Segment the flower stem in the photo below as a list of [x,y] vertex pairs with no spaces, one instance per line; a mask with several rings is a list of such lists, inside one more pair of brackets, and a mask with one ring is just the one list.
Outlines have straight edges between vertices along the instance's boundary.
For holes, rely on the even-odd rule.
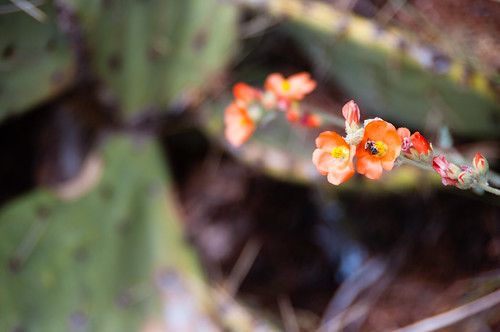
[[500,189],[494,188],[489,186],[489,185],[481,183],[478,183],[474,185],[474,187],[482,189],[485,191],[489,192],[495,195],[500,196]]
[[399,157],[402,162],[408,164],[418,167],[422,169],[430,171],[434,171],[434,169],[429,165],[425,163],[419,162],[416,161],[409,158],[403,154],[402,153]]
[[344,127],[345,125],[345,119],[342,117],[336,116],[325,112],[325,111],[315,108],[307,108],[310,112],[315,114],[319,116],[325,123],[329,123],[339,127]]

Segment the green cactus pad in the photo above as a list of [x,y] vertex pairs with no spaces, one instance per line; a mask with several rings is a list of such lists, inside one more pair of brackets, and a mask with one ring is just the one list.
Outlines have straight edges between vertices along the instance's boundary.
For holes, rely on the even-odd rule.
[[144,1],[131,0],[121,1],[81,0],[64,0],[77,14],[83,29],[91,61],[91,66],[97,75],[117,99],[128,120],[143,111],[180,105],[197,98],[198,94],[206,89],[222,68],[229,61],[236,36],[237,12],[234,6],[213,0],[162,1],[158,0]]
[[72,54],[66,39],[57,27],[55,17],[55,9],[52,4],[48,3],[39,7],[47,17],[42,23],[38,21],[19,9],[12,3],[8,1],[2,1],[1,8],[11,10],[0,15],[0,121],[11,115],[19,113],[56,95],[66,88],[73,79],[75,67]]
[[318,67],[323,69],[358,103],[373,110],[373,115],[413,128],[426,128],[436,130],[444,123],[455,133],[465,135],[473,135],[478,138],[499,136],[500,106],[499,98],[487,77],[479,72],[471,72],[466,65],[455,59],[441,58],[432,46],[420,44],[407,32],[393,28],[385,30],[378,28],[375,23],[355,15],[340,12],[327,4],[311,2],[306,5],[299,1],[293,1],[295,6],[278,1],[272,1],[269,9],[277,16],[285,15],[290,19],[282,25],[287,34],[296,40],[315,62]]
[[146,140],[134,141],[129,138],[119,137],[110,140],[102,150],[105,167],[104,175],[97,187],[76,201],[64,202],[57,198],[51,191],[40,189],[12,202],[0,211],[0,263],[0,298],[2,302],[0,314],[0,331],[137,331],[146,320],[159,316],[158,287],[158,274],[164,271],[174,271],[185,283],[191,279],[201,279],[201,275],[194,253],[184,243],[178,222],[175,205],[169,190],[170,182],[164,171],[164,163],[158,145]]

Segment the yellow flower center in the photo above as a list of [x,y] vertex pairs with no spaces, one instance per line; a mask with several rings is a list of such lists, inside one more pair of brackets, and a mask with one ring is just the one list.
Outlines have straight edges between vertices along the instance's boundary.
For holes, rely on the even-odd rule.
[[380,141],[367,141],[365,145],[365,150],[366,150],[372,155],[376,155],[377,157],[381,157],[387,152],[387,148],[386,144]]
[[348,148],[344,146],[334,148],[331,152],[331,154],[334,158],[339,159],[345,159],[349,157],[349,150]]
[[283,82],[282,87],[283,90],[286,91],[290,90],[290,85],[289,81],[285,79]]

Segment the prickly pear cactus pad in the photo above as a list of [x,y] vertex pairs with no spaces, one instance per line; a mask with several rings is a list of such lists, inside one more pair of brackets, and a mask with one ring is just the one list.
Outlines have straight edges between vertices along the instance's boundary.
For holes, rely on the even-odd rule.
[[50,0],[38,7],[45,15],[44,21],[38,21],[21,10],[11,2],[3,0],[0,5],[0,121],[10,115],[22,112],[31,107],[54,96],[67,87],[74,77],[74,64],[73,57],[66,39],[58,29],[55,18],[55,9]]
[[149,320],[160,317],[158,291],[163,275],[174,275],[182,279],[184,284],[189,284],[188,280],[197,279],[200,275],[195,257],[183,241],[169,188],[169,180],[164,171],[164,165],[158,145],[147,140],[135,141],[129,138],[115,137],[106,144],[102,151],[105,169],[101,182],[90,192],[73,202],[62,202],[49,190],[37,190],[11,203],[0,211],[0,298],[2,302],[0,313],[0,331],[138,331]]
[[236,9],[230,4],[214,0],[189,0],[185,1],[169,0],[136,1],[61,0],[76,13],[82,27],[91,60],[91,67],[118,100],[121,108],[129,119],[144,109],[153,108],[162,108],[182,104],[196,96],[209,86],[207,82],[212,81],[230,58],[236,38]]
[[425,124],[436,129],[445,123],[455,133],[479,137],[498,136],[498,119],[500,119],[500,104],[498,95],[491,87],[492,82],[483,74],[472,71],[463,63],[449,55],[441,53],[436,46],[419,43],[409,32],[393,28],[381,28],[374,22],[349,13],[344,13],[325,3],[318,2],[290,1],[273,0],[269,2],[269,10],[279,17],[285,16],[289,19],[282,26],[284,31],[297,42],[318,66],[326,72],[351,96],[355,96],[361,105],[369,107],[381,117],[407,123],[410,126],[421,127]]

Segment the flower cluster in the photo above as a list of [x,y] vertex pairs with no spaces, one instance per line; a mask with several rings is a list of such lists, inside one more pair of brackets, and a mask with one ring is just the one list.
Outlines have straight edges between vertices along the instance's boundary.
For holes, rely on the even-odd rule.
[[313,153],[312,160],[319,173],[327,176],[328,181],[337,186],[351,177],[355,172],[353,158],[357,157],[356,166],[357,172],[371,179],[377,179],[381,177],[384,169],[388,171],[392,170],[396,158],[401,154],[401,138],[393,125],[378,118],[365,121],[363,127],[359,126],[360,113],[359,108],[354,101],[350,101],[343,108],[342,112],[345,119],[346,131],[346,136],[342,137],[335,132],[327,131],[320,134],[316,140],[317,149]]
[[[411,133],[409,129],[402,127],[397,129],[390,123],[378,118],[365,120],[361,126],[360,121],[360,109],[352,99],[342,107],[342,114],[344,119],[346,136],[342,136],[333,131],[323,131],[316,139],[316,148],[312,155],[312,161],[320,174],[327,176],[327,180],[334,185],[339,185],[353,176],[356,171],[370,179],[380,179],[384,170],[389,171],[393,169],[395,162],[411,164],[424,169],[437,172],[440,176],[444,185],[452,185],[462,189],[474,188],[487,191],[500,196],[500,189],[490,187],[487,180],[488,163],[482,155],[476,154],[471,166],[459,165],[449,161],[441,154],[436,155],[432,145],[418,132]],[[324,116],[320,117],[313,113],[301,109],[299,102],[317,86],[308,73],[302,72],[286,78],[276,72],[267,77],[263,90],[251,87],[243,83],[236,84],[233,89],[234,101],[225,109],[225,136],[232,145],[240,146],[251,136],[259,122],[265,115],[275,111],[286,112],[286,117],[291,124],[317,128],[326,120],[338,125],[339,121]]]
[[439,155],[433,158],[432,166],[437,173],[441,176],[443,185],[453,185],[461,189],[469,189],[478,183],[487,184],[486,175],[488,168],[488,163],[484,157],[478,153],[477,153],[472,162],[472,167],[464,165],[459,166],[446,160],[445,155]]
[[237,83],[233,89],[234,100],[226,107],[224,116],[225,128],[225,138],[234,146],[240,146],[251,136],[255,129],[256,125],[266,114],[275,110],[286,112],[286,117],[291,123],[316,128],[320,126],[321,120],[318,116],[307,111],[303,111],[300,106],[299,101],[316,88],[316,82],[310,78],[309,73],[302,72],[286,78],[281,74],[277,73],[270,74],[265,81],[264,90],[251,87],[244,83]]

